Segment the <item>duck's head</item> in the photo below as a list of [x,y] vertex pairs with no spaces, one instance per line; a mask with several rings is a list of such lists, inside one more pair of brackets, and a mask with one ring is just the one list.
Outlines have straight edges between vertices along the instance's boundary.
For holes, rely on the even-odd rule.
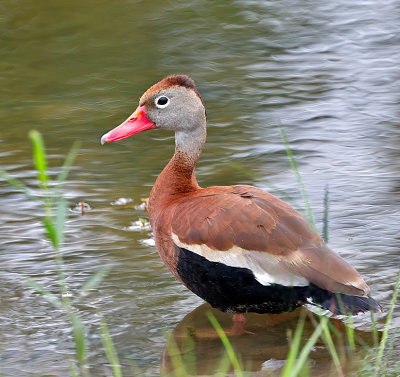
[[[204,105],[192,79],[184,75],[171,75],[152,86],[143,94],[139,102],[139,106],[131,116],[123,123],[101,137],[101,143],[117,141],[147,130],[154,129],[162,129],[175,131],[176,135],[176,143],[178,147],[181,144],[191,144],[189,139],[198,138],[205,139],[206,117]],[[185,145],[186,149],[189,145]]]

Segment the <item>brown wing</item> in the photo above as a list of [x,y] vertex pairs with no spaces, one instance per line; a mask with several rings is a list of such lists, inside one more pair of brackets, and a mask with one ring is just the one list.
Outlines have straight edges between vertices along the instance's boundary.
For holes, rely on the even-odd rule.
[[171,234],[178,245],[187,247],[214,261],[220,261],[231,265],[251,268],[253,272],[284,275],[302,277],[320,287],[334,292],[359,295],[367,295],[369,288],[357,272],[338,255],[326,246],[301,215],[286,203],[274,196],[252,186],[230,186],[228,187],[213,187],[202,189],[188,197],[183,197],[175,202],[171,214]]

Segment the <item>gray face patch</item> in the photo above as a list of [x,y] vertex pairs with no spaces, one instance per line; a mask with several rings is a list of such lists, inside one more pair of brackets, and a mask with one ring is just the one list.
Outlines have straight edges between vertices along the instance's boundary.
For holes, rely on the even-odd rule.
[[202,101],[195,91],[189,88],[178,86],[174,86],[162,89],[150,95],[147,93],[142,97],[141,102],[144,100],[147,118],[156,124],[157,128],[176,132],[176,147],[189,154],[198,154],[204,145],[206,136],[206,121],[205,110]]
[[200,99],[193,90],[177,86],[163,89],[155,93],[145,102],[147,118],[155,123],[158,129],[165,129],[175,131],[181,131],[190,130],[198,127],[202,127],[202,124],[205,120],[205,109]]

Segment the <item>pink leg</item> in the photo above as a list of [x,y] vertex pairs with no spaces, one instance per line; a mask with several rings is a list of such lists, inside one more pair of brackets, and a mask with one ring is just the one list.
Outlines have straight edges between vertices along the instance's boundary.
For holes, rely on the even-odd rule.
[[234,313],[232,318],[234,323],[239,322],[237,323],[242,323],[244,324],[246,320],[245,314],[241,313]]
[[254,334],[250,332],[245,330],[245,323],[246,319],[245,314],[241,313],[234,313],[233,316],[232,321],[233,319],[233,325],[232,330],[228,333],[231,335]]

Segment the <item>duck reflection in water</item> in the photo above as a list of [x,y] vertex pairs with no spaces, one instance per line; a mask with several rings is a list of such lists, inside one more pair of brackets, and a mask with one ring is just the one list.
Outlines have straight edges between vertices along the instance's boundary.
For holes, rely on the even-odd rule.
[[[177,364],[189,375],[214,375],[218,373],[225,375],[232,371],[232,365],[229,361],[226,350],[219,336],[208,318],[208,314],[212,313],[227,335],[243,370],[250,372],[252,376],[265,376],[280,375],[284,367],[290,348],[291,342],[301,317],[305,318],[300,351],[311,336],[320,322],[320,318],[305,307],[299,308],[292,312],[277,314],[262,314],[250,313],[246,314],[246,328],[248,332],[239,336],[229,336],[232,325],[232,319],[231,315],[212,308],[209,304],[203,304],[187,315],[182,320],[175,328],[167,341],[161,357],[161,375],[176,375]],[[342,374],[346,375],[351,371],[358,370],[359,366],[358,360],[362,360],[366,355],[365,348],[358,345],[373,345],[373,333],[353,329],[357,352],[351,350],[346,333],[346,324],[334,318],[330,318],[328,323],[334,344],[341,362],[342,371],[338,371],[333,362],[327,346],[321,338],[317,340],[309,356],[308,368],[311,376],[336,376]]]

